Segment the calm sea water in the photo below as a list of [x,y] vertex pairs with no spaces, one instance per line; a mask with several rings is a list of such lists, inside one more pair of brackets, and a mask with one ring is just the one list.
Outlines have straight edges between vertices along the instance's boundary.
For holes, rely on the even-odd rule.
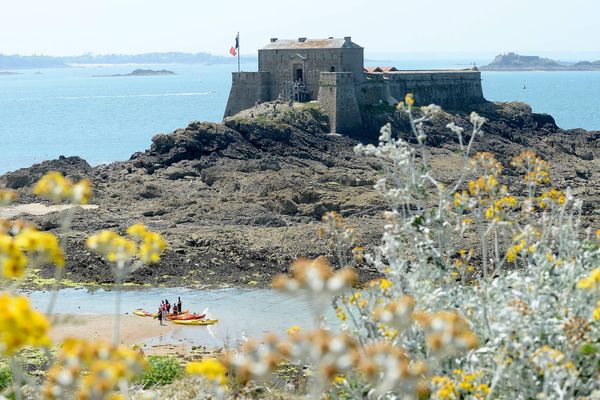
[[[97,78],[92,75],[122,74],[130,72],[138,66],[114,66],[40,70],[23,70],[20,75],[0,75],[0,174],[12,170],[61,155],[79,155],[93,165],[126,159],[133,153],[148,148],[153,135],[183,127],[193,120],[221,121],[229,92],[232,71],[236,70],[236,65],[161,65],[143,67],[157,69],[170,69],[178,74],[173,76]],[[535,111],[552,114],[560,127],[600,130],[600,72],[485,72],[483,76],[484,96],[490,100],[515,100],[529,102]],[[393,65],[407,69],[419,68],[466,67],[465,61],[402,60],[395,62],[370,62],[370,64]],[[244,65],[244,70],[255,70],[255,65]]]

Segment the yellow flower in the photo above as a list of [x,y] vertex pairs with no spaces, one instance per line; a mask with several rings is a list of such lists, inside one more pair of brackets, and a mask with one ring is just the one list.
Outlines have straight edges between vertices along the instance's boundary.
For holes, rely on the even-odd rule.
[[9,204],[15,201],[17,197],[17,195],[16,191],[8,189],[0,189],[0,206],[8,205]]
[[407,93],[404,100],[405,104],[409,107],[412,107],[414,104],[415,103],[414,99],[414,95],[411,93]]
[[347,381],[346,378],[342,375],[336,375],[333,380],[333,383],[337,385],[345,385]]
[[566,198],[563,192],[552,188],[543,193],[538,199],[538,201],[540,208],[546,208],[548,205],[553,204],[561,205],[565,203]]
[[84,179],[73,185],[71,192],[71,202],[74,204],[83,205],[88,204],[92,193],[90,180]]
[[25,229],[15,237],[15,244],[21,248],[25,252],[31,255],[37,256],[42,262],[51,262],[61,269],[65,263],[64,252],[60,245],[58,238],[53,234],[46,232],[42,232],[31,229]]
[[296,325],[297,326],[293,326],[288,329],[287,332],[288,335],[292,336],[296,334],[300,331],[300,327]]
[[525,240],[520,240],[520,241],[514,244],[508,249],[506,255],[508,263],[509,262],[513,263],[515,262],[517,257],[521,252],[526,245],[527,244]]
[[217,360],[213,358],[208,358],[198,362],[191,362],[187,364],[186,369],[186,373],[192,375],[199,375],[203,376],[210,381],[222,385],[226,384],[227,380],[226,375],[227,371],[225,367],[222,363]]
[[22,296],[13,296],[4,292],[0,297],[0,354],[6,356],[10,356],[21,349],[26,346],[41,347],[45,347],[50,345],[50,340],[48,336],[49,327],[49,323],[45,316],[31,308],[28,297]]
[[596,307],[593,311],[592,318],[594,320],[600,320],[600,301],[598,301],[596,305]]
[[586,277],[581,279],[577,284],[577,288],[584,289],[596,289],[600,288],[600,268],[596,268]]
[[543,160],[531,151],[525,151],[511,161],[511,165],[525,169],[525,174],[524,179],[527,184],[544,184],[549,183],[549,166],[547,162]]
[[127,234],[132,237],[136,238],[143,239],[146,234],[148,233],[148,229],[147,228],[144,224],[139,223],[137,224],[131,225],[127,230]]
[[0,233],[0,272],[2,276],[8,279],[14,279],[23,277],[28,263],[28,259],[25,254],[15,242],[14,238],[8,235]]
[[60,398],[95,399],[122,399],[122,395],[115,392],[116,388],[133,380],[142,373],[147,366],[147,361],[139,350],[129,349],[123,346],[115,346],[102,341],[89,342],[81,339],[67,338],[63,343],[55,362],[48,371],[46,382],[42,390],[42,398],[49,399],[56,398],[55,392],[61,393]]
[[336,310],[336,315],[341,321],[345,321],[347,317],[344,311],[343,311],[342,307],[338,307]]
[[70,201],[74,204],[87,204],[91,196],[91,185],[89,179],[84,179],[75,184],[70,179],[66,178],[59,172],[51,171],[42,177],[34,186],[33,191],[35,195],[42,196],[47,198],[56,203],[66,200]]
[[87,247],[104,256],[109,262],[116,263],[124,263],[133,259],[137,254],[137,246],[134,242],[119,235],[115,232],[110,230],[105,230],[89,237],[86,242]]
[[140,245],[139,254],[143,262],[148,264],[159,261],[161,253],[166,249],[167,245],[165,241],[160,234],[153,232],[146,232]]

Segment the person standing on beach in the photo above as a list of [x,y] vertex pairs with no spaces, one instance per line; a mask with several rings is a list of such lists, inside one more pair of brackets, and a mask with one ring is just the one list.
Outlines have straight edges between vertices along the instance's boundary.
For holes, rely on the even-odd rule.
[[158,317],[161,327],[163,324],[162,319],[163,316],[162,311],[163,313],[163,309],[162,305],[161,305],[158,310]]
[[165,308],[163,308],[162,313],[162,319],[166,321],[167,319],[167,309]]
[[180,297],[178,297],[178,299],[177,306],[180,313],[182,312],[182,303]]

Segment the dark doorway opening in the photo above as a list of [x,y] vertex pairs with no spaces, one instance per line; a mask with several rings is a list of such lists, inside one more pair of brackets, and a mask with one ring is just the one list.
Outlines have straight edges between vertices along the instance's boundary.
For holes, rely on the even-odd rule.
[[303,81],[303,71],[302,67],[297,66],[294,70],[294,80],[297,81]]

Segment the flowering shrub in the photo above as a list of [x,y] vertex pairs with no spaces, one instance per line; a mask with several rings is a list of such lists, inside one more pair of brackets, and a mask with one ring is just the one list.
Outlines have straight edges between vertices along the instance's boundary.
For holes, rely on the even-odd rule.
[[[464,163],[456,182],[443,184],[431,173],[425,124],[439,112],[439,106],[422,107],[420,117],[413,117],[414,98],[409,94],[398,109],[408,114],[417,147],[394,135],[389,124],[382,128],[378,145],[356,145],[356,152],[379,159],[384,166],[384,174],[374,187],[388,203],[381,246],[372,254],[364,254],[353,232],[336,213],[326,215],[320,234],[328,239],[339,272],[334,272],[323,258],[296,261],[292,269],[292,277],[280,276],[273,283],[280,290],[326,299],[316,304],[332,302],[343,332],[334,335],[335,327],[327,328],[323,310],[317,314],[322,328],[302,333],[294,326],[288,338],[267,338],[223,359],[233,373],[262,380],[281,359],[310,364],[313,371],[311,387],[312,398],[319,398],[324,390],[331,395],[358,398],[422,398],[449,399],[472,398],[595,398],[600,395],[600,233],[580,232],[581,201],[575,199],[568,188],[565,192],[550,187],[550,165],[529,150],[514,158],[509,165],[522,172],[522,188],[513,195],[503,183],[503,165],[490,153],[470,154],[475,139],[483,134],[484,118],[472,112],[470,133],[452,122],[446,126],[456,136]],[[382,275],[362,288],[352,288],[348,267],[363,259]],[[477,244],[463,249],[464,243]]]
[[[141,224],[132,225],[127,231],[130,238],[125,238],[112,231],[103,231],[88,238],[87,246],[102,255],[111,263],[117,284],[114,339],[113,344],[72,339],[66,339],[61,343],[58,356],[54,357],[49,350],[51,343],[49,337],[51,322],[45,315],[31,308],[28,298],[17,294],[18,285],[29,271],[44,265],[55,265],[55,288],[46,314],[52,314],[65,261],[64,248],[74,210],[69,208],[64,219],[60,237],[48,232],[41,232],[33,225],[20,220],[12,221],[0,219],[0,279],[0,356],[8,358],[14,398],[21,399],[24,395],[22,388],[23,382],[37,389],[38,383],[29,377],[18,362],[19,352],[26,347],[42,348],[53,363],[47,373],[46,381],[37,394],[46,399],[72,398],[85,399],[113,399],[129,397],[130,384],[146,369],[147,362],[140,352],[117,345],[119,337],[119,323],[120,285],[126,274],[143,265],[158,261],[167,244],[159,234],[151,231]],[[56,203],[67,201],[74,205],[87,204],[91,196],[91,185],[87,179],[74,183],[57,172],[49,172],[37,182],[33,188],[34,194],[47,198]],[[16,200],[16,191],[0,189],[0,206],[7,205]],[[3,366],[3,387],[6,370]]]

